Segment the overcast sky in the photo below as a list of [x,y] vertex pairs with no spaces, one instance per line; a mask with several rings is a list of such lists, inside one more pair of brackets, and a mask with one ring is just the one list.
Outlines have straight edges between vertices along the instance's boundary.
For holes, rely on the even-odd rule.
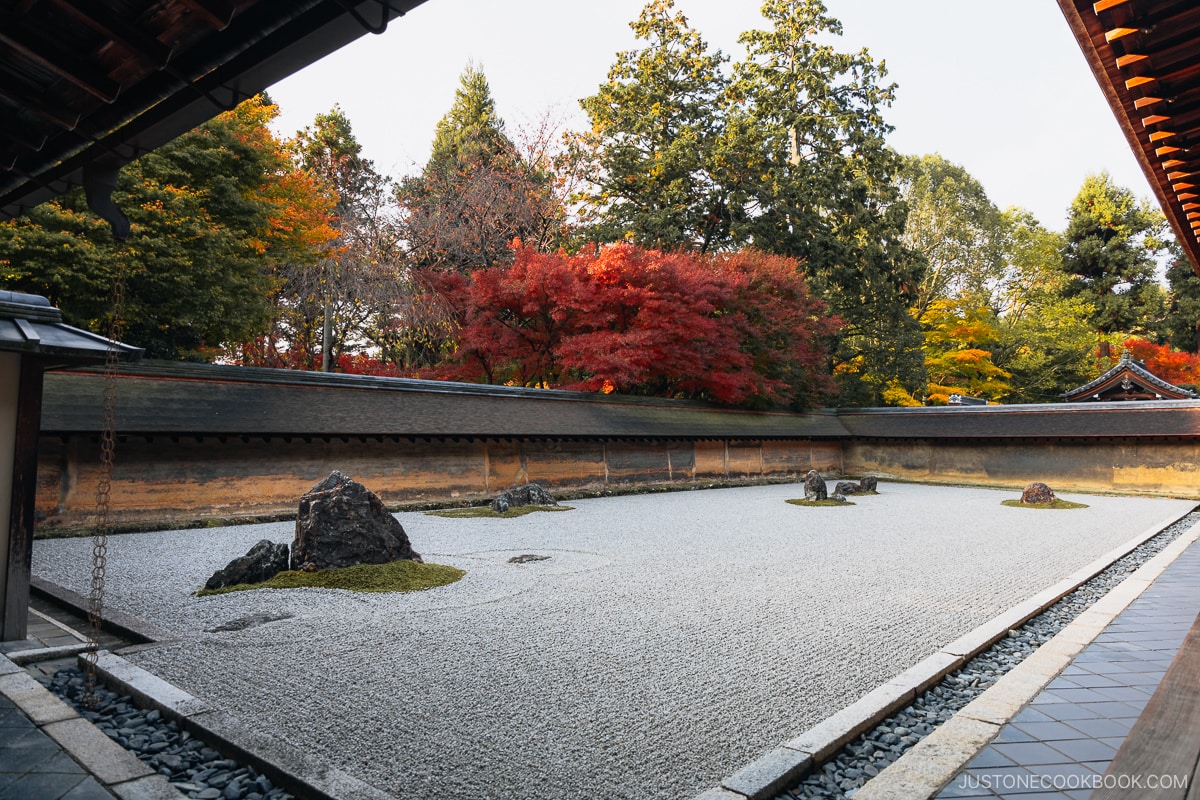
[[[839,50],[867,48],[876,60],[885,60],[890,79],[898,83],[897,99],[886,115],[895,129],[889,143],[905,154],[937,153],[969,170],[1000,208],[1016,205],[1031,210],[1046,227],[1063,230],[1068,207],[1087,175],[1106,170],[1141,198],[1152,194],[1054,0],[1010,0],[1001,6],[976,0],[826,0],[830,13],[845,24]],[[270,89],[282,112],[276,131],[288,137],[339,103],[367,155],[384,174],[399,177],[419,170],[428,155],[436,123],[449,109],[463,69],[471,61],[483,69],[510,133],[551,113],[573,127],[584,127],[577,100],[595,92],[614,62],[617,51],[637,46],[628,24],[640,14],[642,0],[428,0],[377,36],[368,35]],[[737,60],[743,53],[736,36],[743,30],[765,27],[758,0],[676,0],[676,5],[711,45]]]

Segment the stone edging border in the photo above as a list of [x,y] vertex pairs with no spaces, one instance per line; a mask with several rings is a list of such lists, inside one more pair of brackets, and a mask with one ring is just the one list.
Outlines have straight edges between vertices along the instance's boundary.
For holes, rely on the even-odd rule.
[[[123,800],[184,800],[184,796],[150,767],[83,718],[70,706],[52,693],[10,658],[0,655],[0,693],[17,706],[38,728],[52,739],[102,785]],[[47,653],[45,649],[26,653]]]
[[[902,709],[961,665],[1051,606],[1115,562],[1190,513],[1191,509],[1171,516],[1042,591],[955,640],[836,713],[723,779],[720,785],[704,791],[693,800],[768,800],[798,782],[839,752],[842,747]],[[1199,522],[1131,575],[964,708],[867,783],[855,794],[855,800],[891,797],[921,798],[931,776],[939,778],[933,793],[955,773],[944,774],[952,760],[954,772],[992,738],[1002,725],[1049,681],[1190,544],[1200,537]],[[1025,697],[1013,708],[1012,704],[1019,695]],[[962,747],[970,747],[970,754],[963,754]],[[892,777],[880,782],[891,771]]]

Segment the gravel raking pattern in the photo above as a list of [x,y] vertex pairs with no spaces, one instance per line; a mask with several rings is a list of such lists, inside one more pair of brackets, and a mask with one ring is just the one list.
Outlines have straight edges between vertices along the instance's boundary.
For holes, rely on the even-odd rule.
[[[253,733],[272,736],[315,759],[405,800],[487,797],[491,800],[671,799],[697,794],[968,632],[1140,534],[1164,527],[1196,504],[1164,498],[1074,496],[1090,508],[1040,512],[1001,506],[1014,492],[884,482],[878,494],[839,508],[801,508],[784,502],[801,494],[798,484],[578,500],[570,512],[506,519],[450,519],[407,513],[398,516],[424,559],[465,569],[467,577],[452,585],[410,594],[364,595],[332,590],[265,590],[199,598],[191,594],[216,570],[263,538],[288,542],[295,528],[287,523],[117,536],[110,538],[106,603],[172,632],[172,640],[127,654],[128,661],[243,722]],[[79,540],[35,541],[34,574],[77,591],[86,590],[88,547]],[[525,553],[549,558],[510,564]]]

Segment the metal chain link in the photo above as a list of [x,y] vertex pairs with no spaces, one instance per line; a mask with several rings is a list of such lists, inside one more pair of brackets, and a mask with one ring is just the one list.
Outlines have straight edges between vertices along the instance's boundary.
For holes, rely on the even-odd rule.
[[95,525],[93,531],[92,570],[88,612],[89,624],[89,637],[85,654],[85,672],[86,676],[84,701],[87,706],[94,706],[98,653],[98,641],[101,631],[107,555],[107,541],[111,528],[109,516],[113,467],[116,438],[116,378],[119,354],[118,347],[122,334],[123,321],[124,287],[123,279],[119,274],[113,277],[112,296],[112,316],[108,335],[109,341],[106,354],[103,390],[103,416],[100,444],[101,465],[96,491]]

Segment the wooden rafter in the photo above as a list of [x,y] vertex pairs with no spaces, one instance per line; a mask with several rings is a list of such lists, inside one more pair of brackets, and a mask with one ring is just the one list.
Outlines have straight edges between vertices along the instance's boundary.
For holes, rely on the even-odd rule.
[[1197,197],[1200,180],[1200,6],[1193,0],[1058,0],[1061,8],[1130,146],[1194,269],[1200,274],[1200,236],[1197,232],[1197,204],[1187,202]]

